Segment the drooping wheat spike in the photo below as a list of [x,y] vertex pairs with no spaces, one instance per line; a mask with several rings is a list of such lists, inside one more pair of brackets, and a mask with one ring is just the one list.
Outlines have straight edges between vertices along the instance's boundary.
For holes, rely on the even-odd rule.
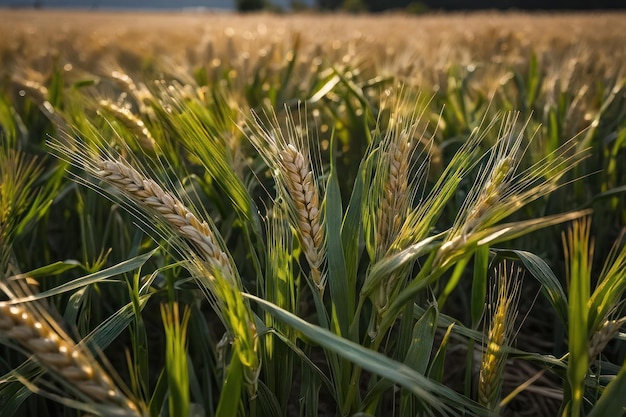
[[494,412],[498,407],[507,355],[503,348],[511,345],[515,320],[517,316],[517,306],[520,294],[520,288],[519,269],[515,272],[511,269],[507,271],[505,263],[498,268],[495,292],[495,300],[492,292],[491,301],[493,307],[479,372],[478,395],[478,402]]
[[296,210],[298,231],[305,256],[311,268],[313,280],[321,291],[325,286],[325,277],[321,270],[324,260],[324,230],[322,225],[318,190],[314,178],[314,174],[307,159],[293,144],[287,144],[279,153],[283,169],[284,167],[286,187]]
[[241,359],[251,395],[256,395],[256,385],[260,367],[258,356],[257,332],[252,312],[241,294],[241,282],[229,257],[219,244],[215,233],[207,222],[199,219],[175,196],[170,192],[165,190],[153,180],[145,176],[123,160],[95,159],[96,168],[91,170],[93,174],[124,192],[131,198],[155,211],[174,229],[176,233],[190,242],[197,252],[197,256],[186,254],[189,268],[198,278],[210,301],[214,302],[234,340],[234,347]]
[[31,99],[39,108],[42,113],[57,127],[66,127],[66,123],[64,117],[57,111],[49,100],[49,92],[47,87],[40,83],[32,79],[28,79],[28,80],[17,77],[13,77],[13,81],[22,89],[20,93]]
[[143,121],[138,117],[128,108],[119,106],[108,99],[106,100],[100,100],[99,104],[105,111],[113,116],[132,134],[136,137],[139,144],[145,150],[154,150],[155,144],[155,140]]
[[82,345],[77,345],[67,336],[50,324],[49,320],[39,319],[39,314],[25,305],[11,304],[7,302],[0,302],[0,332],[15,340],[25,349],[34,355],[35,359],[94,402],[119,408],[121,415],[136,416],[141,415],[137,406],[119,390],[110,378]]
[[560,179],[588,155],[587,150],[577,150],[575,137],[544,158],[525,170],[519,170],[522,159],[529,146],[523,147],[525,124],[517,134],[516,127],[518,115],[513,113],[504,118],[500,130],[499,138],[490,151],[488,160],[480,171],[477,180],[467,196],[451,230],[438,252],[434,263],[435,267],[445,263],[450,257],[461,252],[466,243],[478,232],[494,225],[512,214],[528,203],[549,194],[561,186]]
[[192,243],[194,247],[198,250],[198,254],[203,260],[219,267],[225,277],[233,277],[233,272],[229,258],[217,243],[214,233],[206,222],[200,220],[174,195],[166,191],[152,179],[146,177],[126,162],[107,159],[95,160],[96,168],[93,173],[98,177],[115,186],[140,202],[153,209],[157,212],[182,236]]
[[152,94],[148,91],[146,86],[140,83],[138,87],[130,76],[119,70],[113,70],[110,74],[113,79],[122,90],[132,95],[135,99],[140,108],[140,112],[144,113],[141,108],[152,100]]
[[605,320],[598,330],[593,335],[589,343],[589,358],[593,359],[602,352],[610,340],[618,333],[620,329],[626,322],[626,316],[622,317],[622,318],[614,320],[609,319]]

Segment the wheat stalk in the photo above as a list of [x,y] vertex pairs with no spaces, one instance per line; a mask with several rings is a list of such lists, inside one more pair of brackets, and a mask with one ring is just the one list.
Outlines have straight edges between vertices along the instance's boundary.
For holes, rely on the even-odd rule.
[[295,207],[299,235],[305,256],[311,268],[313,280],[317,287],[322,291],[325,286],[325,277],[321,269],[325,258],[324,246],[324,230],[322,226],[318,190],[314,178],[314,173],[307,158],[293,144],[287,144],[279,153],[282,166],[285,172],[284,176],[287,190]]
[[17,341],[41,363],[79,391],[97,403],[114,405],[125,410],[125,414],[140,415],[137,406],[124,395],[115,385],[112,380],[91,357],[83,347],[73,343],[70,338],[64,335],[54,328],[48,321],[38,319],[38,315],[24,306],[0,302],[0,332]]

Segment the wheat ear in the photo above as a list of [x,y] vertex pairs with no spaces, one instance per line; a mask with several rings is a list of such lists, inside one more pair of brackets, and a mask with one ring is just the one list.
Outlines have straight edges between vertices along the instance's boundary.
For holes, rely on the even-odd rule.
[[216,271],[224,281],[215,282],[210,288],[217,300],[224,310],[222,311],[235,338],[236,349],[240,352],[241,359],[246,368],[246,382],[256,391],[256,380],[260,368],[257,356],[257,331],[249,307],[244,301],[240,292],[241,285],[228,256],[220,247],[215,235],[208,223],[197,218],[180,200],[157,184],[154,180],[147,178],[123,160],[117,161],[100,159],[96,161],[97,168],[96,175],[157,212],[175,229],[177,233],[192,243],[202,261],[195,258],[190,266],[197,274],[214,280]]
[[97,169],[95,173],[98,177],[110,183],[159,213],[179,234],[191,242],[197,250],[199,255],[210,264],[218,267],[225,277],[233,277],[233,272],[229,258],[216,242],[216,238],[209,225],[204,221],[199,220],[179,199],[165,190],[153,180],[144,176],[138,171],[124,161],[117,161],[105,159],[96,160]]
[[144,122],[129,109],[118,105],[107,99],[108,100],[100,100],[99,104],[104,110],[112,115],[132,134],[136,137],[141,147],[145,150],[154,150],[156,142]]
[[602,352],[608,343],[619,331],[622,325],[626,324],[626,316],[616,320],[607,319],[593,335],[589,344],[589,357],[590,359],[595,357]]
[[299,235],[305,256],[311,268],[313,280],[317,287],[322,291],[325,286],[325,277],[321,269],[324,261],[325,254],[324,247],[324,231],[322,226],[319,199],[319,193],[314,178],[314,174],[307,158],[293,144],[287,144],[279,153],[282,166],[286,172],[284,176],[287,190],[295,207]]
[[[384,147],[384,152],[378,167],[381,173],[385,172],[386,176],[383,176],[379,194],[375,228],[375,256],[377,261],[383,258],[396,238],[406,219],[412,197],[412,192],[410,184],[411,155],[413,148],[405,131],[401,133],[388,137],[389,140]],[[398,273],[392,273],[385,282],[381,284],[374,295],[373,302],[378,312],[381,313],[386,310],[390,295],[398,279]]]
[[520,291],[519,269],[516,274],[511,270],[508,274],[505,270],[505,264],[498,269],[497,293],[495,297],[495,307],[491,316],[487,339],[480,366],[478,390],[478,401],[492,411],[496,409],[499,403],[505,364],[507,355],[503,348],[510,345],[512,337],[514,323],[517,316],[517,307]]
[[114,405],[128,411],[124,414],[140,415],[137,406],[124,395],[114,384],[111,378],[105,373],[82,347],[73,343],[67,336],[61,334],[56,330],[45,320],[39,320],[36,314],[21,305],[12,305],[5,302],[0,302],[0,331],[18,342],[42,364],[57,374],[79,391],[97,403]]
[[396,140],[391,143],[385,161],[389,163],[389,173],[387,181],[383,188],[383,195],[381,200],[376,223],[377,256],[378,260],[388,250],[391,244],[395,239],[401,227],[405,217],[406,211],[409,207],[409,196],[408,192],[409,186],[410,156],[412,152],[412,148],[411,144],[405,136],[401,138],[405,140]]

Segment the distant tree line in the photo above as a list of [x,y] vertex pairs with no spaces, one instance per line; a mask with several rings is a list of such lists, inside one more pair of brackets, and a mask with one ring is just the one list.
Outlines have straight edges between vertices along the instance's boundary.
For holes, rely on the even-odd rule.
[[622,0],[475,0],[471,1],[457,0],[423,0],[419,1],[411,0],[317,0],[318,7],[329,10],[348,9],[377,12],[396,9],[415,10],[467,10],[490,9],[509,9],[532,10],[545,9],[566,10],[619,9],[626,7],[626,1]]
[[[415,12],[425,12],[431,10],[471,10],[492,9],[505,10],[509,9],[530,10],[582,10],[605,9],[621,9],[626,8],[626,0],[474,0],[470,1],[462,0],[315,0],[315,7],[324,10],[341,10],[369,12],[380,12],[390,10],[403,10]],[[238,11],[251,11],[274,8],[272,0],[235,0],[235,5]],[[292,9],[297,10],[308,7],[312,2],[303,0],[291,0]]]

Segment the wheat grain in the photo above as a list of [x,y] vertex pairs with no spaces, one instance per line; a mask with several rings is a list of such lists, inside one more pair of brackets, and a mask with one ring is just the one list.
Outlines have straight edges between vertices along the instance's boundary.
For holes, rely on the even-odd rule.
[[27,351],[31,352],[38,361],[61,377],[68,383],[91,399],[98,403],[113,404],[122,408],[132,415],[139,415],[137,406],[124,395],[114,384],[112,380],[97,364],[83,348],[73,343],[69,337],[61,334],[56,330],[45,320],[39,320],[36,313],[31,312],[26,306],[12,305],[6,302],[0,302],[0,331],[19,342]]
[[286,172],[284,176],[287,190],[296,209],[297,223],[299,235],[305,256],[311,268],[314,282],[321,291],[325,285],[325,277],[321,270],[324,259],[324,231],[322,225],[318,190],[314,178],[314,174],[307,159],[293,144],[287,144],[279,153],[282,166]]

